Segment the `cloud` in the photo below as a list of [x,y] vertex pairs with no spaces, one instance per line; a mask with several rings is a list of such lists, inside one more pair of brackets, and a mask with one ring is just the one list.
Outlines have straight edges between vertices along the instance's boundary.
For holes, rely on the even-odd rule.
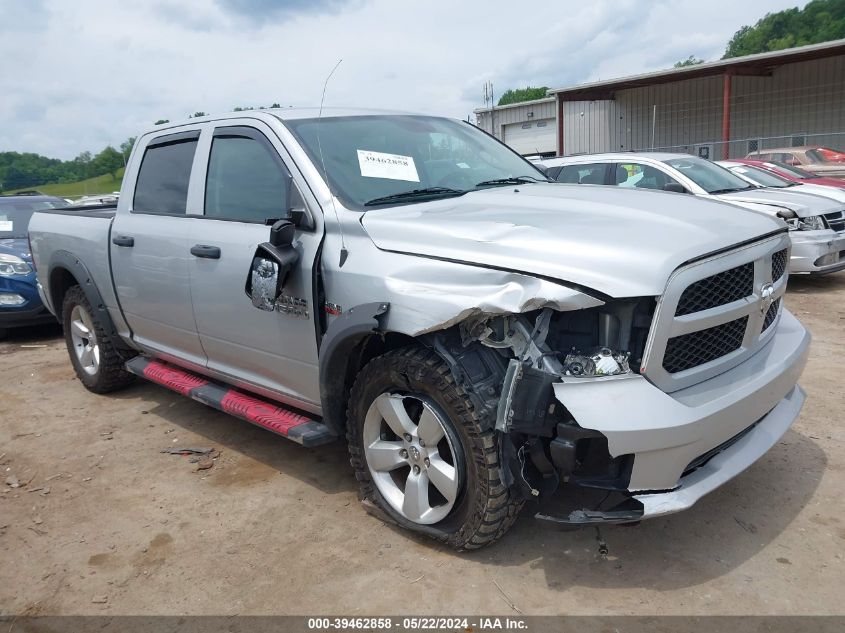
[[359,4],[358,0],[217,0],[218,5],[225,10],[260,23],[281,21],[293,17],[311,13],[336,13],[351,4]]
[[[715,0],[706,3],[627,0],[595,0],[589,3],[546,3],[535,7],[502,0],[433,0],[411,3],[388,0],[157,0],[91,0],[35,2],[16,0],[4,3],[4,19],[0,25],[0,81],[5,95],[0,100],[0,150],[32,151],[67,159],[84,150],[95,151],[143,131],[159,118],[178,120],[198,110],[219,114],[240,106],[319,104],[323,82],[339,58],[344,59],[328,86],[325,105],[393,108],[464,118],[481,105],[482,82],[492,80],[498,95],[508,88],[532,85],[562,86],[665,68],[691,54],[716,60],[738,27],[756,22],[764,11],[755,3]],[[770,0],[767,12],[794,5],[794,0]]]

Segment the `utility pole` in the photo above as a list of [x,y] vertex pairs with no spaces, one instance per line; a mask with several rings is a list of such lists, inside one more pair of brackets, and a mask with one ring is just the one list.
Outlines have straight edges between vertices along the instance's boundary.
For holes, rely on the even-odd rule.
[[494,116],[495,104],[494,94],[492,81],[488,81],[484,83],[483,90],[483,95],[485,106],[489,103],[490,109],[489,113],[490,117],[490,134],[496,137]]

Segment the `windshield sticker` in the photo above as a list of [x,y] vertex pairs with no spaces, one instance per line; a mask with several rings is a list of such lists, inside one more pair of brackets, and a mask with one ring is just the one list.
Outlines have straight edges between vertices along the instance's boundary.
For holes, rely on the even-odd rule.
[[0,231],[4,231],[8,232],[13,230],[13,222],[11,221],[0,221]]
[[467,164],[462,162],[461,163],[457,163],[456,166],[462,169],[468,169],[471,167]]
[[420,182],[413,157],[362,150],[357,150],[361,174],[364,177],[378,178],[416,182]]

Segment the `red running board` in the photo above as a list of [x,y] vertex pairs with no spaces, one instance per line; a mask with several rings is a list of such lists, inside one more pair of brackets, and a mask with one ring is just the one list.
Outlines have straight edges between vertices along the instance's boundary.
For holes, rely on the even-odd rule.
[[282,406],[214,381],[189,371],[161,361],[138,356],[126,362],[126,369],[132,373],[217,409],[272,431],[305,446],[313,446],[333,441],[337,436],[325,425],[320,422]]

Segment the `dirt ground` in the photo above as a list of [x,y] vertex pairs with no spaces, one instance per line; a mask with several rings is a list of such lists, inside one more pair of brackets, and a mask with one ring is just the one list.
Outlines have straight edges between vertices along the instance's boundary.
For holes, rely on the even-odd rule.
[[[815,335],[810,360],[802,381],[809,397],[799,420],[779,444],[749,470],[684,513],[630,527],[603,527],[609,555],[600,556],[596,528],[565,530],[538,522],[527,510],[504,541],[480,552],[458,554],[379,522],[361,508],[342,444],[309,450],[151,384],[140,383],[120,393],[101,397],[87,392],[74,377],[58,328],[25,329],[0,345],[0,614],[515,614],[514,607],[525,614],[845,614],[842,591],[845,580],[845,507],[843,503],[842,354],[845,349],[845,273],[825,278],[793,278],[786,304]],[[214,446],[222,453],[212,469],[198,472],[188,459],[159,452],[173,446]],[[19,488],[2,483],[16,477]]]

